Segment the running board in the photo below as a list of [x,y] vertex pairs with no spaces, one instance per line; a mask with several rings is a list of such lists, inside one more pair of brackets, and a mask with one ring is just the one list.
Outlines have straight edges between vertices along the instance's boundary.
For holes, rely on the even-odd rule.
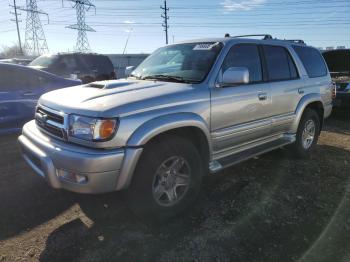
[[216,160],[210,162],[209,167],[210,173],[216,173],[220,171],[224,168],[234,165],[241,162],[257,156],[279,148],[292,143],[295,142],[296,138],[295,135],[287,135],[282,138],[257,146],[235,154]]

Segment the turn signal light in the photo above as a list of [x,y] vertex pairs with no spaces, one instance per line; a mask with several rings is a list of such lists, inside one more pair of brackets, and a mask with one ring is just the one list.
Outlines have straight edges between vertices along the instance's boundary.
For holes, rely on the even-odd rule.
[[110,138],[113,134],[115,130],[116,121],[114,120],[103,120],[100,126],[99,131],[99,138],[101,139],[105,139]]

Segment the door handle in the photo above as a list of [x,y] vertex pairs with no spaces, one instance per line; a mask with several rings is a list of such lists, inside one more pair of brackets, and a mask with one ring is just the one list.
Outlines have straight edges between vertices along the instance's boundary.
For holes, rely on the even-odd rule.
[[304,94],[304,90],[302,88],[298,88],[298,93],[300,94]]
[[267,99],[267,94],[265,93],[262,93],[258,94],[258,97],[260,101],[263,101]]
[[25,96],[32,96],[36,94],[33,92],[27,92],[22,94]]

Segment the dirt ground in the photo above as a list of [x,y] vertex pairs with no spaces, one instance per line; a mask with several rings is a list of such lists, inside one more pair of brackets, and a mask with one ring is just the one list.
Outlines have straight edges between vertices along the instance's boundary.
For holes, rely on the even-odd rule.
[[306,160],[294,159],[286,149],[281,149],[237,165],[219,174],[206,178],[198,202],[186,213],[164,224],[148,224],[137,218],[128,210],[119,193],[93,196],[75,194],[49,188],[46,183],[29,169],[21,158],[17,149],[15,135],[0,138],[0,261],[187,261],[350,261],[350,188],[349,184],[350,166],[350,114],[345,112],[337,112],[327,122],[315,152]]

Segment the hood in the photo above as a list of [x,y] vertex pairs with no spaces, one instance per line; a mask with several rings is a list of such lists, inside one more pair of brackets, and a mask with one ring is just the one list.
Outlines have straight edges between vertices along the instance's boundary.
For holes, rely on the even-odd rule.
[[335,50],[327,51],[323,53],[323,57],[324,57],[330,72],[333,73],[346,73],[350,75],[350,49],[338,49],[340,50]]
[[187,100],[191,100],[196,99],[195,85],[180,83],[163,82],[159,81],[131,80],[117,80],[96,82],[84,85],[56,90],[45,94],[40,98],[39,103],[50,108],[68,113],[72,113],[93,116],[113,117],[125,114],[130,114],[162,105],[166,105],[179,103],[183,103]]

